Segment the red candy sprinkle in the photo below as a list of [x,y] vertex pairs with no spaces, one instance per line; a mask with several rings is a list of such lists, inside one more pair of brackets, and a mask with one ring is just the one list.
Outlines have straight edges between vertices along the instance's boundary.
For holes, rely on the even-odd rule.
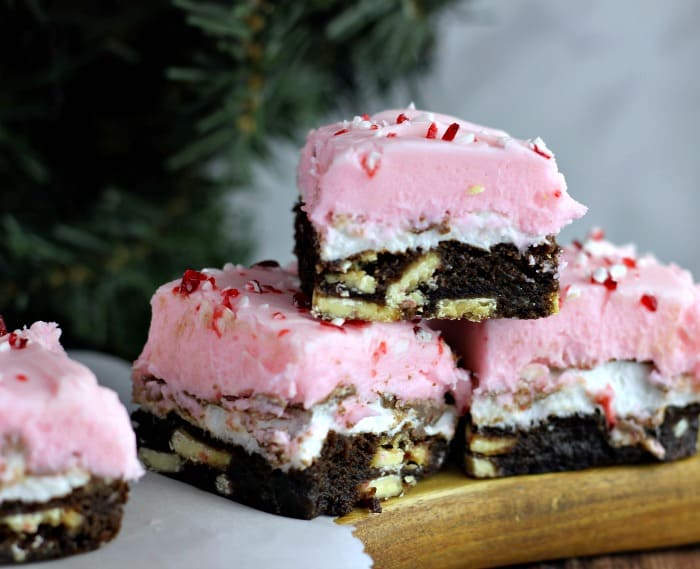
[[334,135],[335,136],[341,135],[349,132],[349,130],[344,128],[335,132]]
[[221,338],[223,334],[221,330],[218,325],[219,320],[223,314],[224,306],[216,306],[213,312],[211,326],[214,332],[216,333],[217,337]]
[[239,290],[235,288],[224,289],[221,293],[222,297],[222,305],[232,310],[234,309],[231,303],[231,299],[239,296],[240,294]]
[[286,319],[286,317],[283,313],[278,311],[278,312],[273,313],[272,318],[278,320],[282,320]]
[[268,285],[264,284],[262,285],[261,285],[263,294],[264,293],[284,294],[282,293],[284,292],[271,285]]
[[9,336],[9,344],[12,349],[24,349],[28,343],[28,339],[25,337],[21,337],[13,331]]
[[361,116],[361,117],[363,120],[368,121],[370,120],[370,116],[366,113]]
[[0,336],[3,336],[7,334],[7,329],[3,318],[0,314]]
[[367,155],[363,155],[361,159],[361,165],[366,174],[371,178],[375,175],[379,168],[379,160],[373,159],[375,160],[370,160]]
[[547,153],[543,150],[539,148],[537,144],[533,144],[532,150],[533,148],[534,152],[543,157],[547,159],[551,159],[552,157],[551,155]]
[[431,139],[435,139],[437,135],[437,127],[436,123],[432,122],[428,128],[425,138]]
[[28,378],[25,374],[16,374],[15,378],[19,381],[25,382],[29,379]]
[[197,290],[202,282],[209,281],[215,290],[216,288],[216,282],[214,277],[208,276],[202,272],[190,269],[187,269],[183,275],[179,288],[179,293],[183,295],[188,295]]
[[377,349],[373,353],[372,357],[372,361],[375,366],[381,357],[387,354],[387,345],[385,341],[381,341]]
[[399,124],[409,120],[407,116],[403,113],[402,113],[397,116],[396,123]]
[[562,194],[561,190],[558,189],[553,192],[553,197],[555,198],[559,198],[563,195]]
[[577,250],[582,250],[583,246],[581,242],[578,240],[574,240],[573,239],[572,244]]
[[439,356],[442,356],[444,351],[444,342],[442,337],[440,336],[438,339],[438,352]]
[[378,130],[379,128],[380,127],[376,124],[373,124],[370,126],[370,130]]
[[391,132],[393,133],[387,133],[387,138],[395,138],[397,136],[396,133]]
[[259,294],[263,294],[263,290],[258,280],[252,280],[247,282],[246,281],[245,287],[247,291],[252,292]]
[[604,231],[599,228],[595,228],[597,229],[592,230],[590,234],[590,238],[595,241],[600,241],[604,239],[605,235]]
[[658,305],[658,301],[656,297],[652,295],[648,294],[643,294],[640,299],[641,304],[651,312],[656,312]]
[[616,418],[612,404],[614,397],[614,392],[610,385],[607,385],[604,391],[595,397],[595,402],[603,408],[605,415],[607,427],[610,428],[614,427],[616,423]]
[[628,268],[636,268],[636,260],[633,258],[628,257],[624,257],[622,260],[623,264]]
[[589,281],[593,284],[603,285],[606,289],[610,291],[616,291],[618,284],[609,274],[604,282],[596,281],[592,276]]
[[442,136],[442,140],[447,141],[453,141],[460,127],[459,123],[451,123]]
[[279,336],[277,337],[282,337],[291,332],[290,331],[289,329],[283,329],[279,331],[277,335]]

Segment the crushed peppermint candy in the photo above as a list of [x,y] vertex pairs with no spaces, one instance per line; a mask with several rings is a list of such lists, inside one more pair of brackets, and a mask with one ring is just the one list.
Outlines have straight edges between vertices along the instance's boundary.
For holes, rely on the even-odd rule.
[[476,138],[474,134],[475,133],[468,133],[459,135],[455,138],[455,142],[460,143],[466,144],[470,144],[476,142]]
[[437,127],[436,123],[432,122],[431,122],[430,126],[429,126],[425,136],[425,138],[430,139],[435,139],[437,135]]
[[179,286],[175,288],[173,292],[179,292],[181,295],[186,296],[197,290],[203,283],[210,283],[211,290],[216,290],[216,282],[213,276],[209,276],[202,272],[190,269],[187,269],[184,273]]
[[12,349],[22,349],[26,348],[28,342],[28,338],[24,335],[19,335],[22,333],[12,332],[9,334],[8,343]]
[[408,117],[403,113],[401,113],[397,116],[396,123],[396,124],[400,124],[404,122],[409,121]]
[[369,178],[373,177],[376,173],[379,168],[381,158],[381,154],[377,151],[373,151],[368,154],[361,157],[361,166]]
[[640,299],[640,303],[651,312],[655,312],[658,307],[658,302],[657,298],[653,295],[649,294],[643,294]]
[[610,275],[614,280],[618,281],[626,276],[627,272],[627,267],[623,264],[615,264],[610,267],[609,271]]
[[603,284],[609,277],[608,270],[602,267],[597,267],[592,274],[591,277],[593,281],[599,284]]
[[553,154],[546,145],[544,141],[539,137],[538,137],[529,143],[530,147],[534,152],[547,159],[551,159],[553,156]]
[[459,130],[460,126],[458,123],[451,123],[446,130],[442,137],[442,140],[447,141],[453,141],[456,135]]
[[259,281],[255,280],[252,280],[245,283],[245,287],[247,291],[259,294],[263,294],[263,290],[261,285]]

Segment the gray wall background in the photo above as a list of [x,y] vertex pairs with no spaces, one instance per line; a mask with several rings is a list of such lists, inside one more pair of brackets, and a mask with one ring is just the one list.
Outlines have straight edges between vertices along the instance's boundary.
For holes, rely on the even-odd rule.
[[[700,4],[697,0],[592,0],[580,2],[552,0],[479,0],[456,7],[442,18],[435,65],[421,81],[416,105],[508,131],[519,138],[542,137],[555,152],[560,170],[566,175],[570,193],[589,208],[588,215],[565,230],[561,242],[584,235],[593,226],[602,226],[612,241],[637,243],[640,252],[652,251],[664,261],[678,262],[700,278]],[[257,245],[256,258],[292,259],[292,205],[296,199],[295,172],[298,147],[277,143],[271,161],[256,168],[256,188],[236,202],[253,209]],[[384,99],[370,102],[364,109],[339,109],[328,121],[349,118],[354,114],[407,105],[410,95],[399,89]]]

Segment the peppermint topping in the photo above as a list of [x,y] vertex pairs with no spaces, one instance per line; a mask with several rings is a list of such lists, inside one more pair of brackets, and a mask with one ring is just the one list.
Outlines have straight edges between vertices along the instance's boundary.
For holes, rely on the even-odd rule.
[[396,123],[396,124],[400,124],[404,122],[409,120],[407,116],[403,113],[401,113],[397,116]]
[[13,332],[9,334],[9,338],[8,340],[9,344],[12,349],[22,349],[26,348],[28,342],[28,338],[24,335],[20,335],[21,333]]
[[603,409],[605,415],[607,427],[610,428],[614,427],[617,421],[613,407],[613,401],[616,394],[610,384],[607,384],[604,390],[596,395],[594,400],[596,404],[600,405]]
[[213,276],[208,276],[202,272],[190,269],[187,269],[184,273],[179,288],[179,292],[181,295],[186,296],[197,290],[203,282],[209,282],[213,290],[216,290],[216,282]]
[[590,233],[588,238],[594,241],[601,241],[605,238],[605,234],[603,230],[600,228],[593,228]]
[[437,127],[436,123],[432,122],[431,122],[430,126],[429,126],[425,136],[425,138],[431,139],[435,139],[437,135]]
[[626,276],[627,272],[627,267],[623,264],[615,264],[610,267],[609,272],[612,279],[618,281]]
[[529,143],[530,148],[535,152],[541,156],[547,159],[551,159],[553,157],[553,153],[549,150],[544,141],[538,136],[535,140]]
[[453,141],[460,127],[459,123],[451,123],[442,136],[442,140],[447,141]]
[[636,268],[636,260],[630,257],[624,257],[622,260],[623,264],[628,268]]
[[616,290],[617,286],[617,282],[611,275],[608,269],[601,267],[597,267],[591,276],[591,282],[597,284],[601,284],[607,288],[610,292]]
[[377,151],[373,151],[368,154],[363,156],[361,159],[361,166],[365,172],[370,178],[374,176],[379,168],[381,158],[381,154]]
[[222,298],[222,305],[232,310],[234,309],[231,303],[231,299],[239,296],[240,294],[239,290],[235,288],[227,288],[221,292]]
[[652,312],[656,312],[658,305],[658,301],[656,297],[650,294],[643,294],[640,299],[640,303],[647,309]]
[[28,379],[27,375],[20,373],[15,376],[18,381],[24,382],[28,381]]
[[470,144],[476,142],[476,138],[474,134],[472,133],[465,133],[467,134],[463,134],[456,137],[455,141],[459,143]]
[[349,132],[349,130],[345,128],[344,128],[335,132],[334,135],[335,136],[341,135]]
[[246,281],[245,286],[246,290],[257,294],[262,294],[263,290],[259,281],[256,280]]

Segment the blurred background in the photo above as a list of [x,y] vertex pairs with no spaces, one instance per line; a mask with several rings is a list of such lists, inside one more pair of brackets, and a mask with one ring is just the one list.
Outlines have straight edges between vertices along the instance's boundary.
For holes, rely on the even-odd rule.
[[572,195],[590,208],[587,216],[565,230],[561,242],[584,235],[592,226],[602,226],[612,241],[637,243],[638,248],[687,267],[700,278],[700,234],[695,217],[700,213],[700,158],[697,141],[700,124],[700,6],[695,0],[562,2],[554,0],[320,0],[304,2],[154,0],[107,2],[0,2],[0,311],[13,327],[41,318],[60,321],[68,346],[95,348],[132,359],[145,339],[149,315],[148,299],[157,285],[182,274],[183,269],[270,258],[292,261],[292,206],[296,199],[295,171],[298,152],[311,126],[410,103],[503,129],[520,138],[542,137],[555,153]]

